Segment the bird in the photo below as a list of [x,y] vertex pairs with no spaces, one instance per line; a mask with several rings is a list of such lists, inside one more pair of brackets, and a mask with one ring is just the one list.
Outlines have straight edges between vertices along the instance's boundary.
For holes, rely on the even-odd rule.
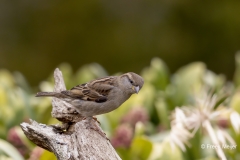
[[[81,116],[85,117],[85,119],[89,120],[90,124],[88,128],[95,129],[93,130],[100,131],[96,126],[92,125],[91,120],[95,118],[93,116],[107,113],[113,111],[119,107],[134,94],[139,92],[143,86],[144,82],[143,78],[139,75],[133,72],[129,72],[118,76],[110,76],[97,79],[86,83],[80,84],[74,87],[69,90],[65,90],[60,92],[38,92],[35,97],[54,97],[67,102],[71,104]],[[102,133],[99,134],[103,135]]]

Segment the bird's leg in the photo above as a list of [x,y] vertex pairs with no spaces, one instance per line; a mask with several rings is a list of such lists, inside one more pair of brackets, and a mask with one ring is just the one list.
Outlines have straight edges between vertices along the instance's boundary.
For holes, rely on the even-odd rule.
[[[108,140],[109,140],[106,136],[106,135],[96,123],[96,120],[93,118],[95,117],[88,117],[85,119],[89,122],[88,123],[87,129],[92,129],[100,134],[100,135]],[[94,119],[95,121],[93,121]]]

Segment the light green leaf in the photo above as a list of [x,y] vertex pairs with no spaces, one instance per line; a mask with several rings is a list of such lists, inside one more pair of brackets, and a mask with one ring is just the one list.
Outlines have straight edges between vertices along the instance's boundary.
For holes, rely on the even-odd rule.
[[160,119],[161,125],[164,125],[164,127],[170,127],[169,117],[169,113],[170,115],[168,108],[166,107],[168,107],[164,99],[160,97],[159,97],[155,103],[155,105],[159,119]]
[[56,156],[51,152],[50,152],[46,150],[45,149],[43,153],[39,159],[40,160],[57,160]]
[[169,136],[170,132],[169,130],[167,131],[163,131],[156,134],[150,135],[149,138],[152,142],[161,142],[166,138]]
[[131,150],[132,160],[146,160],[149,156],[152,150],[153,146],[151,142],[150,141],[143,137],[137,137],[135,138],[134,138],[132,143],[131,146]]
[[85,83],[94,79],[107,76],[108,74],[102,66],[96,63],[92,63],[92,64],[85,65],[78,70],[75,76],[76,82],[80,84],[83,83]]
[[156,89],[164,90],[168,84],[169,82],[169,72],[167,67],[165,63],[159,58],[153,58],[151,62],[150,67],[144,69],[142,73],[143,78],[146,83],[150,83],[153,84]]
[[236,69],[234,75],[234,81],[236,86],[239,86],[240,84],[240,52],[239,50],[235,57]]
[[182,153],[178,147],[176,147],[172,149],[169,143],[169,142],[166,141],[161,144],[161,149],[158,145],[159,152],[162,154],[157,158],[153,160],[183,160],[183,158]]
[[192,95],[192,92],[200,91],[203,84],[203,79],[204,75],[206,72],[206,67],[204,63],[200,62],[195,62],[190,64],[189,64],[181,68],[174,74],[172,84],[172,89],[174,89],[173,95],[171,95],[175,105],[182,105],[188,101],[190,95]]
[[230,105],[230,106],[240,114],[240,92],[238,92],[240,91],[236,92],[231,100]]
[[1,150],[11,157],[12,159],[17,160],[24,160],[24,159],[20,153],[18,152],[16,148],[6,141],[1,139],[0,140],[0,150]]

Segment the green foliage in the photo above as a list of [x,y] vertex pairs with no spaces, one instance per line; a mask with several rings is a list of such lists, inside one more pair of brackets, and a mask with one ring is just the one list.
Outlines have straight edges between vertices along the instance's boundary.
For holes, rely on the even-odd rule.
[[[198,131],[189,143],[191,144],[184,153],[177,147],[173,148],[167,140],[171,129],[171,112],[178,106],[189,105],[193,103],[193,97],[199,94],[202,89],[206,88],[218,95],[218,102],[215,108],[218,109],[225,105],[229,105],[233,109],[240,113],[240,93],[238,88],[240,76],[238,72],[239,54],[236,58],[237,66],[234,83],[230,82],[226,83],[224,75],[218,75],[207,69],[205,64],[201,62],[195,62],[182,67],[173,74],[170,74],[167,66],[161,59],[157,58],[152,59],[150,66],[144,68],[141,74],[145,81],[143,88],[138,95],[134,95],[119,108],[113,112],[103,115],[97,116],[103,129],[114,143],[113,144],[119,154],[124,159],[141,160],[180,159],[178,160],[207,159],[217,159],[216,154],[207,150],[202,150],[199,146],[203,143],[212,143],[203,131]],[[40,99],[33,97],[39,89],[30,87],[24,77],[19,73],[11,73],[3,68],[0,73],[0,157],[11,157],[19,160],[30,157],[35,146],[25,137],[18,126],[21,122],[26,121],[31,118],[41,123],[52,124],[59,122],[51,117],[51,98],[42,98]],[[96,63],[85,65],[74,72],[72,68],[69,64],[65,63],[58,66],[63,74],[67,89],[69,89],[75,85],[97,78],[107,76],[107,72],[100,65]],[[38,85],[41,91],[52,91],[54,84],[53,77],[53,73],[50,73],[49,78]],[[233,127],[229,125],[226,129],[231,135],[234,140],[240,145],[240,135],[233,132]],[[238,146],[236,150],[224,151],[225,154],[233,159],[240,156],[240,151]],[[20,150],[19,146],[13,142],[17,140],[29,152],[21,156],[16,150]],[[55,156],[51,153],[44,151],[39,158],[42,159],[54,159]],[[124,136],[126,141],[121,141]]]
[[147,159],[149,156],[152,150],[153,146],[152,146],[153,144],[148,140],[142,137],[135,137],[132,141],[131,147],[130,149],[131,155],[131,159],[134,160],[140,160]]
[[166,65],[161,59],[157,58],[153,58],[151,62],[150,66],[144,69],[142,75],[144,79],[145,83],[149,83],[153,85],[154,85],[155,89],[162,90],[164,90],[168,84],[169,82],[169,73],[168,69]]
[[38,159],[41,160],[57,160],[56,156],[52,153],[48,151],[45,150],[42,154],[40,158]]
[[10,128],[18,124],[19,124],[19,122],[23,121],[27,118],[36,116],[35,115],[34,111],[33,113],[33,108],[31,108],[31,101],[30,103],[31,96],[29,93],[29,88],[26,84],[26,82],[20,73],[15,74],[11,74],[9,71],[5,70],[0,70],[0,111],[1,109],[0,116],[0,137],[2,138],[6,138],[7,132]]
[[239,87],[240,83],[240,52],[238,52],[235,57],[236,61],[236,69],[234,77],[234,81],[236,86]]
[[0,140],[0,151],[3,151],[4,152],[13,159],[16,160],[24,160],[24,159],[20,153],[18,152],[16,148],[6,141],[5,141],[1,139]]
[[237,91],[236,92],[233,96],[230,103],[230,106],[239,113],[240,113],[240,91],[239,90]]

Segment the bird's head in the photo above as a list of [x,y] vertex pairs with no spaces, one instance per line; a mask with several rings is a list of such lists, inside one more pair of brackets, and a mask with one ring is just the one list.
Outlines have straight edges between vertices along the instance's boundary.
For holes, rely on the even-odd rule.
[[127,72],[129,73],[126,73],[120,76],[121,86],[125,88],[127,92],[131,94],[138,93],[142,87],[144,83],[144,81],[142,77],[137,74],[132,72]]

